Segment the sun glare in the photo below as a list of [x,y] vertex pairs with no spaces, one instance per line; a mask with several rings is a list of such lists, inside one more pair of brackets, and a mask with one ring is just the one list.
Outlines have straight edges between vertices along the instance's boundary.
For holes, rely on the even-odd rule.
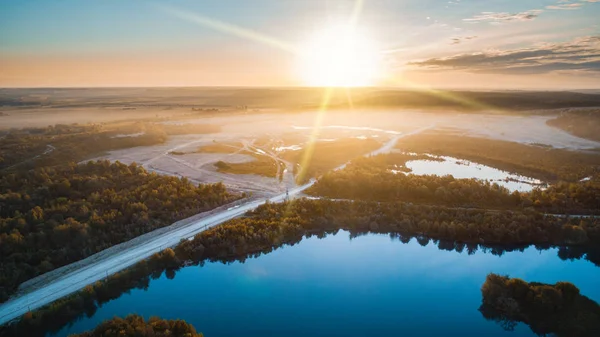
[[298,74],[305,84],[311,86],[338,87],[350,87],[374,85],[383,74],[381,57],[375,42],[351,26],[336,26],[323,31],[317,32],[313,38],[303,45],[299,56],[297,68]]

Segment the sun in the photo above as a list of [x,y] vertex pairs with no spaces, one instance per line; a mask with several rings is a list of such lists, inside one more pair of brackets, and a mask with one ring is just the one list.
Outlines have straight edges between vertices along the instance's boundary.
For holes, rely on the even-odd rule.
[[303,45],[297,63],[298,76],[307,86],[340,87],[374,86],[382,76],[382,63],[380,53],[374,40],[370,39],[356,28],[351,26],[335,26],[318,32]]

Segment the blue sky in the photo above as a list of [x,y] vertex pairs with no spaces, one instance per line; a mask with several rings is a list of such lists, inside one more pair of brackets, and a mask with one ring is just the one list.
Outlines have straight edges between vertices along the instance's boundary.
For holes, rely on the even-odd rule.
[[[308,35],[317,33],[333,23],[348,20],[355,8],[356,0],[190,0],[168,1],[107,0],[97,1],[65,0],[36,0],[22,1],[0,0],[0,87],[21,86],[206,85],[301,85],[291,69],[295,61],[293,55],[271,44],[174,14],[182,12],[252,31],[261,36],[301,48]],[[600,88],[600,0],[367,0],[363,0],[357,24],[376,40],[389,73],[401,84],[404,80],[435,87],[453,87],[459,81],[475,88],[492,86],[521,88],[536,87]]]

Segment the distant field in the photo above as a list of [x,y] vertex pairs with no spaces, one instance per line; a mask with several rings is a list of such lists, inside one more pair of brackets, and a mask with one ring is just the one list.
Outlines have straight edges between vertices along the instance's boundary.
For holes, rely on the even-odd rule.
[[354,101],[354,106],[385,107],[395,107],[425,109],[450,109],[464,111],[489,111],[510,113],[521,111],[566,108],[585,107],[600,107],[600,95],[569,92],[500,91],[496,92],[490,91],[483,92],[469,91],[449,91],[437,90],[407,91],[383,89],[377,91],[373,91],[358,97]]
[[[75,109],[95,107],[126,110],[126,113],[136,113],[141,110],[151,107],[160,109],[154,113],[167,113],[172,109],[201,113],[237,110],[251,112],[255,109],[313,109],[319,107],[323,100],[324,88],[117,88],[75,89],[0,89],[0,105],[6,109],[15,109],[49,107]],[[338,108],[346,108],[350,106],[364,107],[432,109],[447,108],[457,110],[481,111],[498,110],[511,110],[515,111],[580,107],[600,107],[600,93],[564,92],[498,91],[486,91],[403,90],[384,88],[355,88],[334,90],[330,100],[332,106]],[[350,105],[348,97],[352,97]]]

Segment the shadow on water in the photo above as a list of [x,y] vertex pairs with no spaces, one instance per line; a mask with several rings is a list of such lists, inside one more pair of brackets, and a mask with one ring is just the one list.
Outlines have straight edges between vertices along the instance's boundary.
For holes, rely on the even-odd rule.
[[[180,269],[192,266],[203,266],[208,262],[219,262],[225,264],[230,264],[236,262],[243,263],[248,259],[257,258],[285,246],[294,246],[306,238],[316,237],[322,239],[338,233],[339,230],[313,231],[303,236],[299,236],[287,242],[264,249],[247,252],[242,252],[216,258],[205,258],[195,261],[190,260],[182,261],[177,259],[173,250],[167,249],[141,262],[126,270],[113,275],[104,281],[87,286],[79,292],[61,299],[34,312],[28,313],[19,320],[11,324],[0,327],[0,336],[22,336],[39,337],[56,334],[64,328],[73,324],[79,320],[92,317],[105,304],[118,298],[124,294],[128,294],[134,289],[148,290],[151,280],[159,279],[163,274],[169,279],[174,279]],[[350,231],[350,240],[363,236],[374,234],[386,234],[393,240],[406,244],[414,239],[422,246],[433,244],[441,251],[461,253],[465,252],[469,255],[474,255],[478,251],[497,256],[501,256],[508,252],[523,252],[533,245],[486,245],[434,239],[424,236],[413,236],[401,233],[384,233],[376,231]],[[586,259],[598,267],[600,264],[600,254],[598,250],[591,251],[583,247],[559,247],[548,245],[535,245],[536,249],[540,251],[558,247],[558,257],[562,260]]]

